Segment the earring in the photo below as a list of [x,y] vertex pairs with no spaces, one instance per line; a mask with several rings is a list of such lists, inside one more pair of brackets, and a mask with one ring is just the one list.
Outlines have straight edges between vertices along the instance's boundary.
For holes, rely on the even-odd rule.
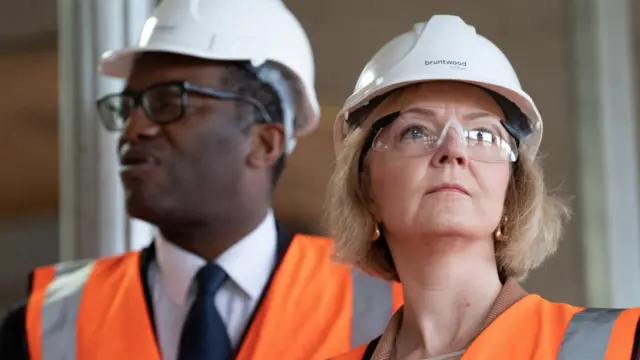
[[504,241],[508,240],[508,236],[505,231],[506,223],[508,219],[505,215],[501,222],[496,230],[494,234],[494,237],[496,241]]
[[376,224],[374,224],[374,229],[372,237],[372,241],[375,241],[379,239],[381,234],[380,233],[379,226]]

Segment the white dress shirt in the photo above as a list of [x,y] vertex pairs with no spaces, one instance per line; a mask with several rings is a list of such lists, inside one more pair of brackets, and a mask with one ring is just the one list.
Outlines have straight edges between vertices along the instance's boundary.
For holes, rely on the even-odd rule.
[[[276,264],[277,234],[273,213],[270,211],[260,225],[244,238],[220,255],[215,262],[228,274],[229,278],[215,296],[215,305],[226,327],[232,347],[238,346],[245,329]],[[174,245],[158,234],[155,242],[156,258],[150,265],[147,276],[153,303],[157,337],[163,359],[168,360],[177,359],[182,329],[188,313],[195,299],[196,289],[194,278],[199,269],[206,264],[205,260]]]

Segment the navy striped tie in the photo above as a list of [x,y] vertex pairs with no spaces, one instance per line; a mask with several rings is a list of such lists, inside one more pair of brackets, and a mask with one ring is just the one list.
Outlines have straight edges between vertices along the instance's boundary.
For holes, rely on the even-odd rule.
[[197,295],[185,322],[182,332],[178,360],[229,360],[231,356],[231,346],[226,327],[215,306],[214,296],[228,278],[224,270],[214,263],[210,263],[199,270],[195,278],[198,289]]

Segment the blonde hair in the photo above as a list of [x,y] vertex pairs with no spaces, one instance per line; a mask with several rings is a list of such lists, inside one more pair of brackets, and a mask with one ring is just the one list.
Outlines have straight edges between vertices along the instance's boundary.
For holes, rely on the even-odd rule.
[[[504,215],[508,218],[500,230],[509,237],[504,241],[495,241],[496,261],[501,278],[524,279],[529,271],[537,267],[556,251],[561,233],[563,220],[569,218],[569,209],[561,200],[547,193],[543,179],[543,174],[538,159],[533,159],[522,153],[518,161],[514,165],[505,200]],[[367,165],[363,169],[363,173],[359,174],[358,163],[367,135],[361,128],[355,128],[345,140],[344,147],[338,157],[334,171],[329,184],[328,219],[331,232],[336,244],[336,260],[343,262],[350,263],[371,274],[390,280],[399,280],[387,243],[383,240],[371,241],[376,224],[369,210],[370,200],[368,192]]]

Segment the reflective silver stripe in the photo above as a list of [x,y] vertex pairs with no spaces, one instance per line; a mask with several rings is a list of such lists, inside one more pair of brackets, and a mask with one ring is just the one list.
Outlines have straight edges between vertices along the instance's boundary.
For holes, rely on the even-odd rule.
[[353,299],[351,333],[351,346],[355,347],[369,342],[380,335],[385,328],[392,314],[393,304],[391,283],[368,275],[353,268],[352,273]]
[[82,293],[87,280],[95,265],[95,261],[77,261],[55,265],[55,277],[46,290],[42,313],[42,360],[76,360],[76,333],[78,312]]
[[557,360],[572,360],[576,359],[585,360],[600,360],[604,359],[613,327],[622,310],[618,309],[606,309],[588,308],[575,314],[572,318],[566,330],[559,352]]

